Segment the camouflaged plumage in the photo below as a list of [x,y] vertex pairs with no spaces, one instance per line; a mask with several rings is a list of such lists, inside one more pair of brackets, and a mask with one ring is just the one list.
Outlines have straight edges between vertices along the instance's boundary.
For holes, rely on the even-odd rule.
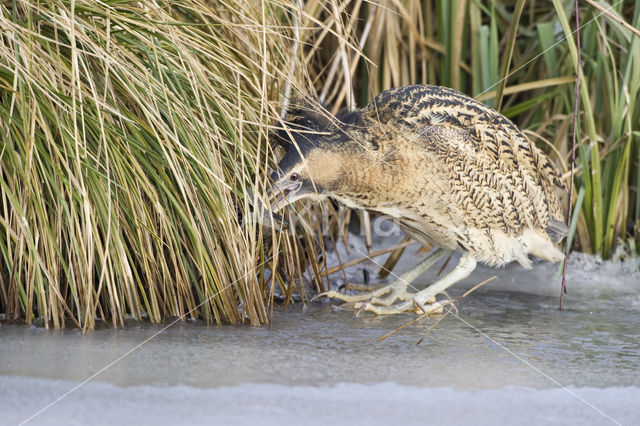
[[362,207],[396,217],[406,232],[419,241],[469,253],[479,261],[496,266],[515,260],[527,267],[531,266],[527,254],[553,261],[561,260],[563,254],[553,245],[567,233],[560,199],[564,196],[565,188],[560,175],[548,157],[530,141],[511,121],[487,106],[454,90],[437,86],[420,85],[395,88],[381,93],[362,110],[340,112],[336,118],[300,107],[288,117],[290,131],[278,134],[282,141],[295,140],[300,147],[291,146],[280,165],[281,174],[304,166],[320,195],[333,197],[352,207]]

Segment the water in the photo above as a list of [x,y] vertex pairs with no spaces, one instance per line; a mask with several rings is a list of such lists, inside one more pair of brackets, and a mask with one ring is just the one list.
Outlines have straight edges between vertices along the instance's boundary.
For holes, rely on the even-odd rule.
[[[497,279],[458,302],[458,315],[449,315],[434,327],[435,318],[407,328],[378,343],[378,338],[414,318],[413,314],[380,318],[364,312],[360,317],[326,302],[288,307],[286,313],[276,310],[272,327],[208,326],[202,323],[178,323],[165,330],[161,326],[133,323],[121,331],[103,327],[85,335],[76,330],[47,331],[42,328],[2,324],[0,337],[0,424],[18,424],[92,376],[89,381],[31,420],[28,424],[110,424],[126,422],[142,424],[262,424],[449,424],[640,424],[640,273],[635,262],[601,262],[583,255],[571,258],[566,311],[558,312],[557,265],[538,264],[532,272],[515,265],[500,271],[482,268],[450,292],[455,297],[477,282],[496,273]],[[420,279],[424,284],[431,278],[433,270]],[[421,345],[415,344],[431,329]]]

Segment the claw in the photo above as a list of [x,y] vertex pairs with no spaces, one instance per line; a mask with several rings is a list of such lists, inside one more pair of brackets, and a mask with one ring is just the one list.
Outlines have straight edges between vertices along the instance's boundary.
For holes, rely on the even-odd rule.
[[418,314],[434,314],[443,312],[443,305],[435,301],[435,296],[443,292],[451,285],[461,279],[466,278],[475,267],[477,261],[468,254],[463,255],[458,265],[449,273],[426,288],[416,293],[409,293],[407,290],[408,284],[448,251],[440,249],[418,265],[405,273],[394,283],[363,294],[349,295],[333,291],[323,292],[311,300],[324,296],[338,299],[344,302],[355,302],[352,307],[357,311],[356,315],[363,311],[373,312],[378,315],[387,314],[394,314],[408,312],[414,312]]
[[427,305],[420,305],[417,301],[413,300],[414,308],[414,312],[417,314],[427,315],[436,314],[440,314],[444,311],[443,305],[433,299],[433,301],[429,301]]
[[443,313],[443,306],[437,302],[430,303],[426,305],[420,305],[415,299],[410,301],[387,306],[382,306],[369,302],[362,303],[360,302],[354,304],[353,307],[356,312],[356,317],[363,311],[371,312],[377,315],[383,315],[413,312],[417,314],[425,314],[427,315]]
[[310,303],[322,297],[326,297],[324,296],[331,298],[336,296],[333,295],[337,295],[341,294],[333,290],[332,290],[321,293],[317,294],[317,295],[310,299],[309,303]]
[[369,301],[373,298],[375,298],[387,293],[392,289],[388,286],[383,287],[383,288],[375,290],[375,291],[352,295],[341,293],[337,291],[332,290],[319,294],[310,300],[312,301],[322,296],[337,299],[346,302],[360,302]]
[[371,306],[371,304],[369,303],[356,302],[353,306],[354,310],[356,311],[355,316],[358,317],[362,311],[367,311]]

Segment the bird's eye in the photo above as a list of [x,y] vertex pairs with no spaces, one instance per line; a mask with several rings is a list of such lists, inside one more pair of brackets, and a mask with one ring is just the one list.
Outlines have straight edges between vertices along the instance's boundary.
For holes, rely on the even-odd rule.
[[298,180],[299,179],[299,175],[296,173],[292,173],[290,177],[290,181],[294,182]]

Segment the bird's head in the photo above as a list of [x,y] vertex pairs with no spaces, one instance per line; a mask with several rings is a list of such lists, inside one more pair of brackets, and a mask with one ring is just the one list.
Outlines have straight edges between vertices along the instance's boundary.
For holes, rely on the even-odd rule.
[[350,139],[345,132],[340,119],[332,116],[325,112],[316,112],[307,105],[303,107],[297,107],[289,113],[284,127],[272,135],[275,141],[286,148],[286,153],[271,176],[272,183],[270,194],[270,198],[275,200],[272,205],[272,211],[276,212],[287,205],[304,198],[322,199],[332,195],[339,187],[346,166],[345,161]]
[[306,147],[292,145],[287,151],[285,155],[278,165],[277,170],[273,172],[271,176],[272,184],[271,192],[276,198],[272,205],[272,210],[277,211],[285,206],[303,198],[321,194],[322,190],[311,176],[308,157],[309,153]]

